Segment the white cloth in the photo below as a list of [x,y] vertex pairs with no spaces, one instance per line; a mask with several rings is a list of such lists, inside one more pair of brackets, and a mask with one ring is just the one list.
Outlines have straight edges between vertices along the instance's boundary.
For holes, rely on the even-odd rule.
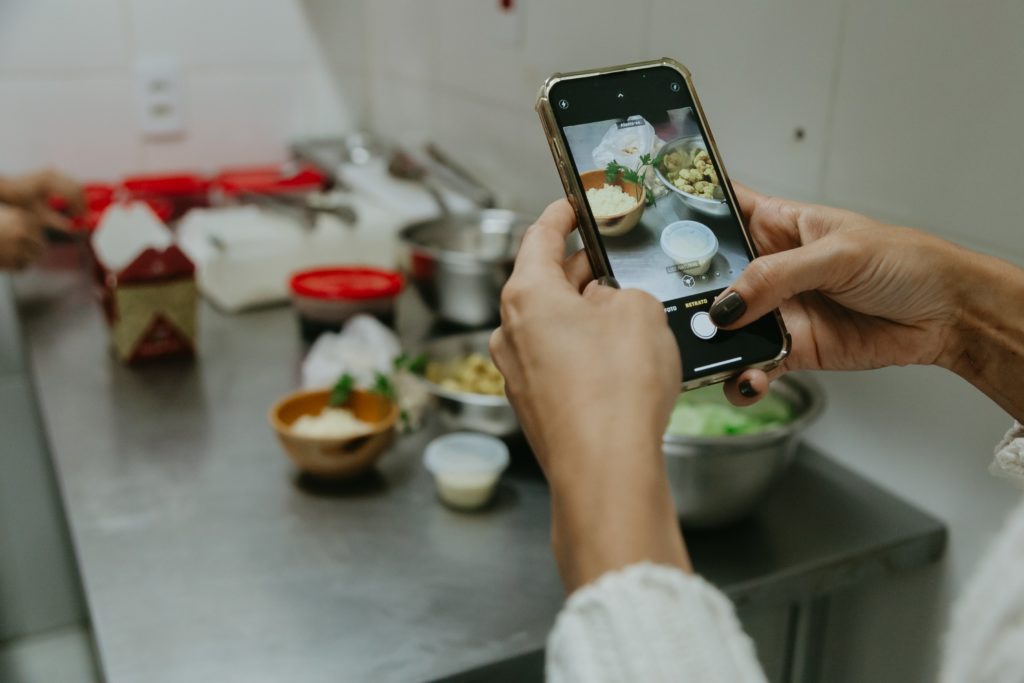
[[[566,603],[549,638],[547,652],[547,679],[553,683],[632,681],[658,682],[671,681],[710,683],[763,683],[765,679],[751,641],[744,633],[726,596],[700,578],[673,568],[642,563],[609,574],[575,592]],[[1014,511],[956,607],[940,679],[941,683],[1016,683],[1024,679],[1024,503]],[[996,450],[993,473],[1024,484],[1024,427],[1016,423]]]

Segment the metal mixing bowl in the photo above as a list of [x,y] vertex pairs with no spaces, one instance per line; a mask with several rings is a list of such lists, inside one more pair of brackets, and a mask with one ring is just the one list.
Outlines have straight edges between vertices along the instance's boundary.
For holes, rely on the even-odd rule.
[[751,511],[792,463],[802,432],[819,416],[824,406],[824,395],[816,384],[805,378],[785,376],[773,382],[772,391],[792,406],[794,418],[784,426],[753,435],[713,437],[689,437],[664,435],[663,452],[666,459],[668,478],[679,517],[683,524],[690,527],[717,527],[736,521]]
[[490,209],[467,214],[445,216],[407,226],[399,234],[400,265],[407,278],[420,294],[429,308],[446,320],[467,326],[475,327],[497,322],[499,315],[500,293],[511,272],[522,236],[531,221],[523,216],[507,210]]
[[[521,429],[512,407],[504,395],[498,396],[455,391],[427,381],[428,389],[436,397],[442,424],[448,429],[476,431],[500,437],[510,436]],[[451,361],[475,352],[489,357],[488,343],[492,331],[487,330],[441,337],[427,343],[421,349],[428,359],[444,362]]]
[[[700,212],[710,215],[721,216],[729,214],[729,208],[724,198],[720,199],[712,199],[685,192],[668,179],[666,172],[659,163],[655,168],[656,176],[666,188],[680,197],[684,203]],[[668,142],[659,153],[659,157],[678,150],[684,151],[688,154],[692,154],[695,149],[707,151],[707,147],[703,139],[699,136],[692,136]]]

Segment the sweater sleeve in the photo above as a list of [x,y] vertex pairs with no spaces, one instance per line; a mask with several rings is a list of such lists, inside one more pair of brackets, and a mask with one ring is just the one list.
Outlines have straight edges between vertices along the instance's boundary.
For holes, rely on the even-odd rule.
[[621,681],[727,683],[765,683],[765,678],[757,660],[753,643],[742,630],[732,605],[724,595],[700,578],[670,567],[641,563],[603,576],[597,581],[576,591],[567,601],[549,638],[547,652],[547,679],[552,683]]
[[[1020,571],[1024,563],[1024,500],[1010,515],[983,558],[954,607],[950,630],[946,638],[940,681],[944,683],[1017,683],[1024,668],[1024,574]],[[993,473],[1024,487],[1024,428],[1017,422],[997,446],[992,467]]]
[[1024,489],[1024,426],[1017,421],[1008,431],[1001,442],[996,446],[994,459],[989,470],[995,475],[1008,480]]

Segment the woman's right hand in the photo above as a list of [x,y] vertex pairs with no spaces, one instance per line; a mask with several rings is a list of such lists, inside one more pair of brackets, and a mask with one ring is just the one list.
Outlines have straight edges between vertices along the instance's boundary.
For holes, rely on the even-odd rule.
[[[1007,320],[1012,309],[1024,314],[1024,303],[1016,296],[1024,272],[999,260],[980,255],[918,230],[884,224],[853,212],[764,196],[737,185],[737,198],[760,256],[751,262],[734,284],[718,296],[709,313],[718,326],[729,330],[742,327],[779,307],[793,340],[791,354],[771,376],[798,369],[849,370],[872,369],[890,365],[935,364],[951,369],[978,383],[964,371],[965,331],[985,309],[998,320],[999,310],[991,305],[1002,300],[1011,307],[1001,312]],[[770,377],[760,370],[748,370],[726,383],[726,395],[737,405],[750,404],[765,394]]]

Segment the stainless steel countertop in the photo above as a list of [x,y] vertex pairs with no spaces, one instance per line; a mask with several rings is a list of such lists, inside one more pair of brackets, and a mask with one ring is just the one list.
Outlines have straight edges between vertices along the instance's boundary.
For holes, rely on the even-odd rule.
[[[49,295],[22,310],[31,364],[69,518],[102,667],[109,683],[317,681],[417,681],[450,674],[541,648],[563,598],[549,550],[547,489],[522,443],[514,449],[514,466],[504,479],[495,506],[481,514],[459,514],[440,506],[419,457],[434,428],[402,440],[380,463],[378,475],[351,486],[318,486],[296,476],[264,419],[270,403],[296,385],[303,348],[292,313],[283,307],[230,316],[202,306],[199,359],[130,369],[119,364],[108,351],[106,330],[81,274],[52,275]],[[727,530],[687,535],[696,567],[741,605],[781,603],[822,593],[881,572],[926,564],[941,555],[945,538],[942,524],[815,453],[809,451],[752,518]],[[412,300],[405,300],[399,318],[405,336],[425,335],[429,324]]]

